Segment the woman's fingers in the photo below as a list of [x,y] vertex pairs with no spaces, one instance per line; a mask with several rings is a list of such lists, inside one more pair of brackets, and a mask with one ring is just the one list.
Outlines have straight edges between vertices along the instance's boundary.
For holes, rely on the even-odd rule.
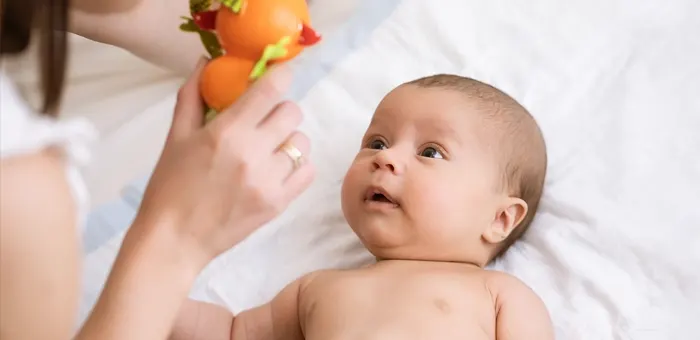
[[286,140],[281,143],[272,156],[269,172],[272,178],[279,179],[280,183],[284,183],[292,176],[294,172],[298,171],[305,165],[309,163],[310,143],[309,139],[302,133],[297,131],[291,134]]
[[290,202],[294,200],[306,190],[312,183],[315,177],[315,168],[312,162],[304,162],[302,166],[296,170],[291,174],[283,185],[284,187],[284,196],[283,198],[285,202]]
[[[281,204],[280,209],[285,209],[288,204],[294,200],[306,190],[313,181],[315,177],[315,167],[309,158],[310,150],[310,141],[302,132],[295,132],[290,137],[273,156],[270,174],[272,178],[279,179],[279,183],[270,183],[275,187],[280,188],[279,204]],[[284,147],[292,147],[287,149]]]
[[255,81],[247,91],[230,107],[220,114],[215,121],[226,134],[229,126],[241,124],[247,128],[254,128],[259,125],[282,99],[283,94],[287,91],[291,83],[291,71],[283,66],[278,66],[271,70],[261,78]]
[[206,65],[208,60],[203,57],[199,62],[185,84],[180,89],[178,93],[177,101],[174,112],[172,124],[170,131],[169,138],[182,138],[203,125],[204,113],[204,104],[200,96],[199,83],[199,79],[202,71]]
[[295,104],[291,102],[285,101],[276,106],[272,111],[260,125],[258,129],[261,134],[261,140],[265,140],[262,146],[272,151],[276,150],[284,141],[288,139],[301,123],[303,118],[300,108]]

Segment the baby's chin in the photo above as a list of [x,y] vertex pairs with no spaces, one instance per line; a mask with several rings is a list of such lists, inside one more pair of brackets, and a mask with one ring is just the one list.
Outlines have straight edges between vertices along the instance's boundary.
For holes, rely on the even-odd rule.
[[458,250],[451,251],[444,246],[432,246],[408,243],[400,244],[390,244],[389,242],[377,243],[369,242],[361,239],[364,246],[378,261],[387,260],[424,261],[440,262],[463,263],[467,263],[472,264],[477,262],[465,254],[461,254]]
[[461,263],[478,265],[483,261],[473,254],[466,253],[463,248],[457,249],[450,249],[450,245],[437,245],[417,244],[409,242],[399,243],[395,240],[387,239],[379,240],[360,237],[360,240],[365,247],[378,261],[389,260],[393,260],[435,262]]
[[[425,240],[409,228],[391,218],[358,218],[350,220],[350,226],[367,250],[379,260],[403,260],[472,263],[478,262],[473,253],[479,251],[475,247],[470,247],[462,242],[453,242],[454,238],[448,238],[443,242],[439,239]],[[472,248],[470,252],[468,248]]]

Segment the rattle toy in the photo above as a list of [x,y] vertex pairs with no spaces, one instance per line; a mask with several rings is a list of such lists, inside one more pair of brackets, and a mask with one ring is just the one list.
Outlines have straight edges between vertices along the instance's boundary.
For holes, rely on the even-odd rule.
[[297,56],[304,48],[316,44],[322,37],[311,28],[308,7],[305,0],[190,0],[191,18],[183,17],[185,21],[180,27],[182,31],[197,33],[212,59],[205,67],[200,79],[200,90],[202,98],[209,108],[206,118],[210,119],[217,113],[232,105],[251,83],[263,75],[269,65],[290,60]]

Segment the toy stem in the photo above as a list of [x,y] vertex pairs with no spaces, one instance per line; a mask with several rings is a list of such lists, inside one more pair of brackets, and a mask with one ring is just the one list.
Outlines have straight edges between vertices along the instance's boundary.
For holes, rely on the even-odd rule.
[[249,78],[252,80],[256,80],[262,76],[267,70],[267,63],[272,60],[276,59],[281,58],[287,55],[288,51],[285,46],[290,43],[292,39],[288,36],[284,36],[277,44],[266,46],[264,50],[261,58],[255,65],[251,73]]
[[205,116],[205,124],[208,123],[215,118],[218,113],[213,109],[210,108],[206,111]]
[[196,24],[192,18],[182,17],[186,21],[180,25],[180,30],[185,32],[196,33],[200,36],[200,39],[205,48],[212,58],[215,58],[222,55],[222,49],[219,43],[217,36],[212,32],[203,30]]

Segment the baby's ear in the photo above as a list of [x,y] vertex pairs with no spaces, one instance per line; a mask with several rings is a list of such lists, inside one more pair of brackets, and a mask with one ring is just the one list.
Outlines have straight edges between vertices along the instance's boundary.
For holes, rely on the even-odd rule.
[[528,210],[528,204],[523,200],[516,197],[507,197],[503,202],[497,211],[493,221],[489,227],[484,232],[482,236],[485,241],[492,244],[497,244],[505,240],[522,221],[526,215]]

